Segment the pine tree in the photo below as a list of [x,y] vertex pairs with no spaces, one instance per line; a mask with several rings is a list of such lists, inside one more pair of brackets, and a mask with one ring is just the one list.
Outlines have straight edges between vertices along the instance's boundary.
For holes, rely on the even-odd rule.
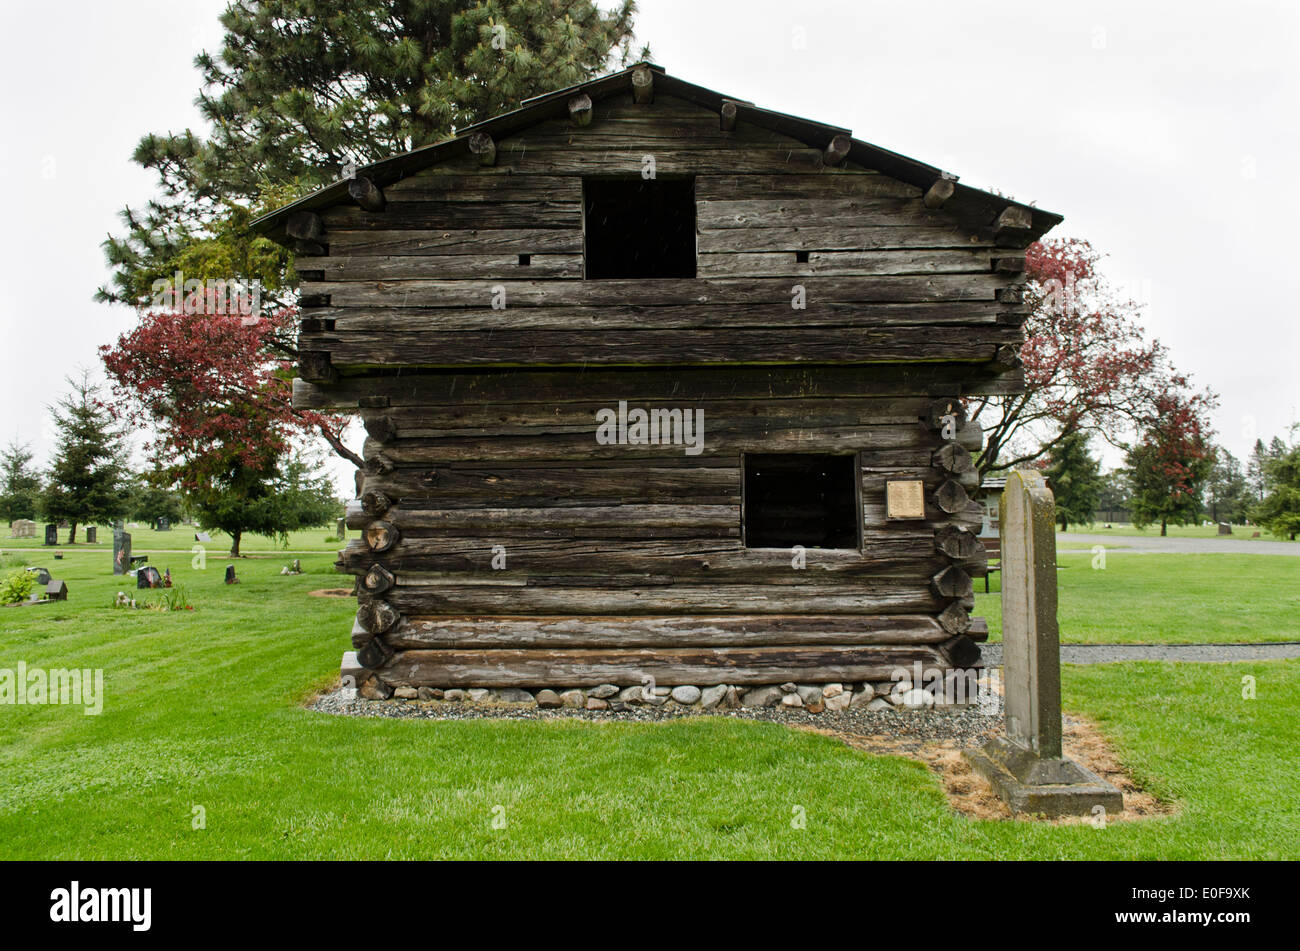
[[83,372],[80,381],[67,378],[73,391],[50,410],[58,433],[56,454],[50,470],[48,483],[41,497],[41,509],[47,519],[70,522],[68,544],[74,544],[78,524],[104,524],[122,516],[126,510],[127,490],[125,484],[127,470],[120,442],[121,434],[113,424],[109,413],[99,400],[97,388],[90,383],[88,374]]
[[1246,477],[1247,487],[1252,499],[1256,503],[1261,502],[1266,495],[1265,472],[1269,454],[1261,438],[1257,439],[1247,464]]
[[1065,435],[1052,449],[1049,464],[1044,473],[1054,495],[1056,515],[1062,532],[1067,531],[1070,524],[1091,524],[1100,499],[1103,481],[1100,475],[1100,463],[1088,453],[1088,436],[1076,430]]
[[1288,448],[1280,439],[1275,438],[1264,466],[1267,478],[1268,494],[1254,510],[1253,517],[1260,524],[1264,526],[1274,535],[1295,540],[1300,531],[1300,442]]
[[22,519],[35,519],[41,490],[40,475],[31,465],[33,455],[28,444],[19,444],[16,440],[12,440],[0,453],[0,520],[7,522]]
[[[252,465],[236,454],[229,454],[224,471],[215,472],[202,486],[186,492],[202,526],[227,532],[232,538],[231,557],[239,557],[242,538],[245,534],[277,536],[286,543],[289,532],[322,525],[338,515],[339,504],[327,479],[317,474],[308,462],[298,456],[289,456],[282,465],[275,455],[265,455]],[[204,465],[212,464],[209,456]]]
[[1207,513],[1214,522],[1241,523],[1245,518],[1248,499],[1248,488],[1240,462],[1226,449],[1217,446],[1213,466],[1206,484],[1206,497]]
[[104,243],[114,274],[112,288],[101,288],[99,298],[139,304],[155,278],[170,275],[179,258],[197,242],[223,235],[232,258],[250,257],[264,265],[275,265],[273,250],[259,245],[248,255],[238,208],[264,204],[278,190],[278,203],[339,177],[348,163],[365,164],[438,141],[462,127],[518,106],[524,98],[584,81],[632,61],[634,2],[625,0],[608,13],[589,0],[353,0],[345,5],[324,0],[234,0],[220,18],[226,33],[218,54],[202,53],[195,59],[203,84],[196,104],[211,127],[208,139],[190,129],[178,134],[147,134],[137,145],[134,162],[157,173],[162,195],[142,210],[122,213],[127,232]]

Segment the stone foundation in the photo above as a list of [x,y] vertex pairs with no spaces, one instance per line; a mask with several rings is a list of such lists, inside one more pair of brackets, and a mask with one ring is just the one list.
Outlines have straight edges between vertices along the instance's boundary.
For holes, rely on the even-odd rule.
[[705,711],[753,707],[794,707],[814,714],[864,706],[868,711],[966,706],[979,702],[974,693],[957,695],[954,690],[945,698],[935,686],[914,686],[909,680],[871,683],[786,684],[742,687],[724,684],[708,686],[679,685],[672,687],[633,686],[621,688],[613,684],[584,688],[526,690],[519,688],[475,688],[391,687],[371,675],[356,686],[360,697],[371,700],[410,700],[484,704],[518,704],[548,708],[623,711],[638,707],[664,707]]

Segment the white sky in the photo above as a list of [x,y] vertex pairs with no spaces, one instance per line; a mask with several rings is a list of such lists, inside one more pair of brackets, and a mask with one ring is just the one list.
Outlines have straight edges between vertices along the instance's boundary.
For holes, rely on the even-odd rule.
[[[640,0],[638,38],[651,44],[656,62],[680,77],[782,111],[850,127],[855,136],[954,172],[970,186],[994,188],[1066,216],[1056,234],[1085,237],[1107,255],[1105,273],[1146,304],[1146,328],[1170,347],[1176,363],[1223,398],[1215,423],[1224,446],[1244,457],[1257,434],[1268,440],[1300,415],[1300,334],[1291,282],[1300,226],[1300,192],[1293,179],[1300,143],[1300,5],[1278,3],[1017,3],[733,0]],[[108,277],[99,245],[124,204],[139,205],[152,194],[153,177],[129,161],[140,135],[197,126],[195,53],[218,46],[223,0],[79,0],[55,24],[41,4],[5,3],[0,29],[10,39],[0,65],[0,170],[7,185],[7,213],[0,234],[0,443],[14,436],[32,443],[42,464],[52,448],[45,409],[64,392],[63,376],[80,364],[99,370],[96,349],[132,324],[132,311],[95,304],[91,295]]]

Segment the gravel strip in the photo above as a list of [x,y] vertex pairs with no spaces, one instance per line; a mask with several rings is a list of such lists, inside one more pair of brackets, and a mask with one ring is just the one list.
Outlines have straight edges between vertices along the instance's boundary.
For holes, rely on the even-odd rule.
[[[1156,645],[1134,644],[1062,645],[1060,649],[1061,662],[1074,664],[1093,664],[1148,660],[1163,661],[1217,663],[1240,661],[1300,658],[1300,641],[1256,644],[1212,644]],[[987,666],[1000,666],[1002,662],[1002,644],[981,645],[984,661]]]
[[451,720],[581,720],[593,722],[630,723],[660,722],[707,716],[779,723],[862,739],[877,738],[888,741],[889,749],[909,750],[934,741],[951,741],[967,747],[1002,726],[1000,706],[985,713],[976,705],[940,709],[868,711],[861,707],[815,714],[796,708],[778,707],[702,711],[697,709],[638,706],[620,712],[573,709],[541,709],[534,705],[402,700],[371,701],[354,697],[351,690],[337,689],[318,697],[306,709],[337,715],[402,719]]

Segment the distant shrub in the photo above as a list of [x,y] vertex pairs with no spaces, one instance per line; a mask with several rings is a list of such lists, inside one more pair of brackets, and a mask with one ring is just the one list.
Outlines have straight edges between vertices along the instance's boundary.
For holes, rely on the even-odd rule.
[[9,574],[0,585],[0,604],[15,604],[27,600],[36,585],[36,575],[24,569]]

